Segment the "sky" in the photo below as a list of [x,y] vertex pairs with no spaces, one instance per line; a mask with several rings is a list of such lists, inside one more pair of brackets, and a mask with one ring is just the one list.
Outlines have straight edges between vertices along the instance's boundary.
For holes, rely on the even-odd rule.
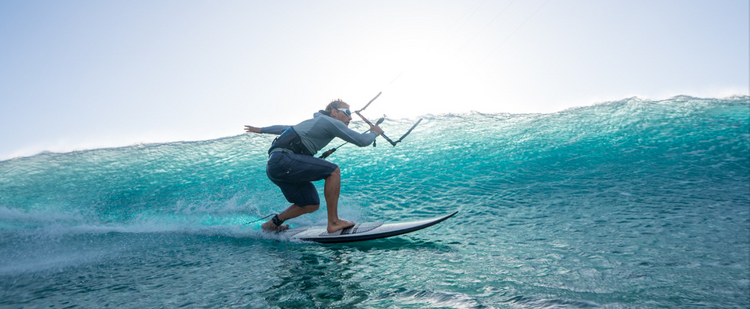
[[547,113],[631,97],[658,100],[684,94],[699,97],[724,97],[750,94],[750,0],[318,0],[238,1],[156,0],[100,1],[0,0],[0,160],[50,151],[55,152],[162,142],[204,140],[244,134],[243,125],[262,126],[299,123],[334,99],[342,99],[358,110],[379,93],[383,93],[364,113],[375,118],[385,114],[392,118],[415,118],[422,115],[477,111],[485,113]]

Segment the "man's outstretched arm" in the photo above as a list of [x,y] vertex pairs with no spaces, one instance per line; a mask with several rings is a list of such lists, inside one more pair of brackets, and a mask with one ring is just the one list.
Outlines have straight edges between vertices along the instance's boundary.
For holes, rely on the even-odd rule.
[[256,127],[248,125],[245,125],[245,131],[251,133],[259,133],[272,134],[279,135],[291,126],[285,125],[277,125],[266,127]]

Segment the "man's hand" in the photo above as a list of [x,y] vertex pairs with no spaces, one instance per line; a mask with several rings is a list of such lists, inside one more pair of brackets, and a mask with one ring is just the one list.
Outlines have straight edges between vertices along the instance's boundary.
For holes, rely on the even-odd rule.
[[371,125],[370,128],[371,131],[376,133],[377,135],[381,135],[383,132],[383,130],[376,125]]
[[249,125],[245,125],[245,131],[248,132],[257,133],[261,133],[261,129],[258,127],[254,127]]

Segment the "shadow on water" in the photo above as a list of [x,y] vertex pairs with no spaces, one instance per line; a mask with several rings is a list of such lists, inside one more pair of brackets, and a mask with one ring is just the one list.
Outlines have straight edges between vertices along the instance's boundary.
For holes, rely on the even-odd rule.
[[268,255],[275,260],[270,272],[272,284],[259,294],[268,306],[284,308],[348,308],[362,305],[382,297],[382,279],[396,276],[394,268],[403,267],[411,251],[445,252],[453,250],[451,246],[437,241],[428,241],[413,237],[402,237],[338,244],[323,244],[307,242],[292,242],[276,240],[242,239],[231,240],[234,245],[245,246],[262,243],[258,248],[266,248]]
[[357,267],[362,261],[357,255],[335,252],[324,247],[312,246],[301,246],[297,244],[279,243],[281,250],[274,253],[281,262],[273,271],[275,284],[259,294],[270,306],[284,308],[338,308],[349,307],[361,303],[369,298],[369,292],[362,287],[357,277]]

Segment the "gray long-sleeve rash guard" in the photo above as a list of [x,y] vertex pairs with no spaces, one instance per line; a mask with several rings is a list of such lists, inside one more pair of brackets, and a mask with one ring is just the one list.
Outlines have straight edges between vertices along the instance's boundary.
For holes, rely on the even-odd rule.
[[[371,144],[377,136],[375,132],[361,133],[355,132],[347,127],[344,123],[320,112],[315,113],[313,118],[304,121],[296,125],[292,126],[300,137],[304,146],[313,154],[322,149],[336,137],[338,137],[348,142],[361,147]],[[282,133],[291,126],[285,125],[275,125],[261,128],[261,133],[275,134],[278,135]]]

